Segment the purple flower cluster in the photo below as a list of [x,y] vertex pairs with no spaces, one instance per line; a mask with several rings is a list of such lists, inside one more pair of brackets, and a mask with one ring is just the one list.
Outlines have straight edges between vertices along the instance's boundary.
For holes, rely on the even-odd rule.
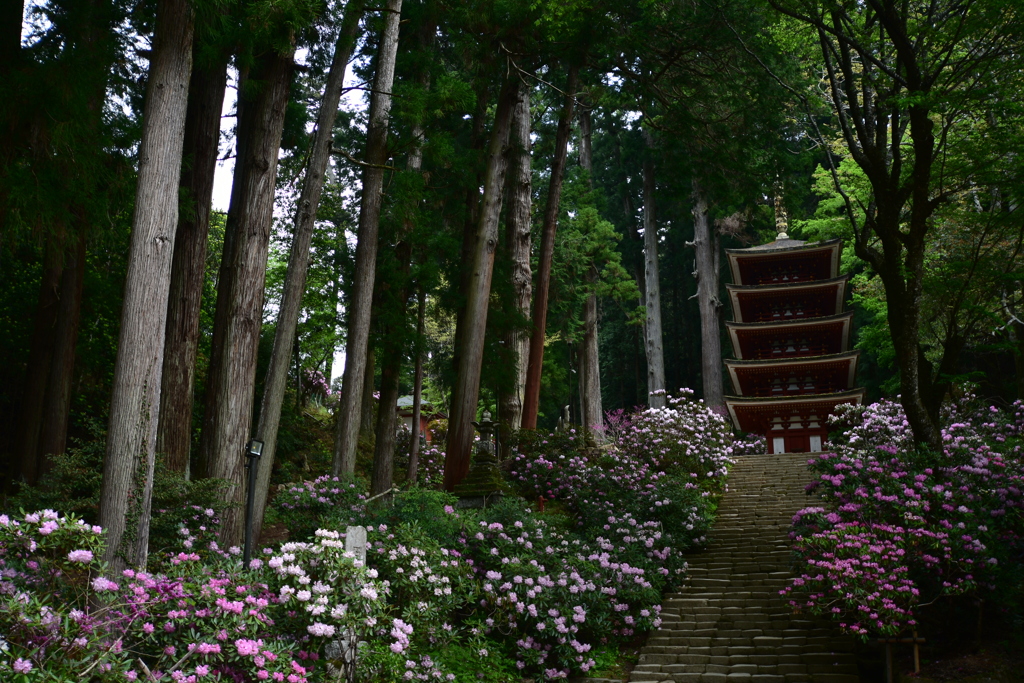
[[619,430],[614,444],[617,451],[639,462],[649,462],[652,467],[666,471],[680,469],[695,474],[698,481],[719,480],[727,474],[727,467],[732,461],[732,428],[725,416],[705,406],[702,400],[695,400],[693,390],[683,388],[676,396],[668,395],[666,408],[649,408],[632,416],[627,427]]
[[732,461],[731,430],[724,417],[693,398],[693,391],[683,389],[678,396],[668,397],[668,408],[647,409],[631,414],[609,414],[608,446],[601,449],[585,449],[573,431],[552,434],[516,454],[510,466],[510,476],[527,495],[563,500],[575,514],[582,528],[600,548],[610,544],[623,548],[632,563],[645,566],[665,576],[676,577],[683,572],[682,552],[703,543],[714,510],[710,495],[721,490],[728,466]]
[[1019,402],[1006,412],[990,406],[979,407],[970,396],[944,409],[943,449],[940,454],[914,449],[908,424],[898,403],[885,401],[865,407],[844,407],[833,419],[832,451],[812,459],[809,464],[819,479],[807,488],[821,497],[822,505],[801,510],[794,518],[793,536],[802,574],[786,591],[796,607],[835,616],[847,630],[864,636],[870,632],[896,634],[917,624],[916,607],[942,597],[995,589],[1001,580],[1004,567],[1019,562],[1024,546],[1024,463],[1021,458],[1024,406]]
[[467,558],[481,586],[480,606],[486,611],[485,632],[508,633],[518,647],[517,666],[526,673],[532,672],[550,678],[564,677],[573,671],[587,671],[595,665],[588,653],[594,645],[659,626],[660,579],[651,576],[648,569],[623,561],[624,549],[611,542],[602,548],[556,531],[543,520],[528,516],[509,523],[480,521],[475,533],[469,528],[461,540],[460,554]]
[[95,679],[105,681],[145,680],[196,683],[202,679],[299,683],[318,679],[323,672],[317,652],[329,638],[342,631],[364,636],[382,614],[387,586],[374,580],[376,574],[353,561],[336,532],[319,532],[315,543],[286,545],[278,556],[266,551],[267,561],[257,561],[244,570],[232,553],[213,552],[204,557],[194,552],[178,552],[162,563],[164,573],[150,573],[128,569],[113,579],[99,573],[102,550],[102,530],[46,510],[18,520],[0,515],[0,630],[5,642],[0,657],[0,679],[6,680],[4,672],[24,673],[38,669],[59,680]]
[[273,506],[288,528],[292,538],[310,538],[318,528],[342,528],[360,518],[364,510],[365,488],[361,482],[346,481],[329,475],[324,475],[313,480],[285,486],[273,500]]

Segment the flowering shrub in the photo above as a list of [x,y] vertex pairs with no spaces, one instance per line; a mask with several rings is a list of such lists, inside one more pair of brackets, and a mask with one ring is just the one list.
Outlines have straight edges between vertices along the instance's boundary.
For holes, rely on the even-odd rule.
[[658,616],[662,582],[660,575],[622,561],[618,544],[606,543],[604,547],[550,526],[543,520],[525,512],[517,501],[507,501],[490,510],[474,527],[468,527],[461,543],[460,555],[467,555],[482,589],[481,605],[487,611],[483,626],[486,632],[506,634],[515,645],[516,668],[548,679],[566,677],[571,671],[587,671],[595,665],[588,652],[596,645],[618,637],[628,637],[638,630],[647,630],[660,624]]
[[289,545],[244,569],[229,553],[212,555],[204,562],[197,553],[180,551],[165,563],[175,571],[157,575],[128,569],[116,581],[101,574],[102,532],[75,519],[46,511],[15,520],[0,515],[0,631],[6,644],[0,659],[0,680],[17,673],[19,680],[184,681],[191,683],[203,678],[242,681],[314,681],[326,672],[318,658],[327,640],[348,631],[369,639],[384,614],[387,586],[345,554],[337,532],[320,532],[315,543]]
[[723,415],[705,406],[702,400],[695,400],[691,389],[681,389],[678,396],[668,396],[666,408],[649,408],[632,416],[627,428],[619,430],[615,443],[616,450],[635,461],[649,463],[653,468],[664,471],[680,470],[696,475],[696,480],[715,485],[726,475],[732,452],[732,435],[730,423]]
[[509,474],[526,495],[564,500],[575,515],[581,531],[599,547],[614,545],[630,563],[662,577],[679,577],[684,570],[683,552],[703,543],[715,509],[714,493],[719,492],[731,458],[731,431],[725,418],[692,398],[692,391],[682,389],[678,397],[669,397],[667,409],[646,409],[634,414],[611,414],[610,445],[602,450],[584,448],[572,430],[545,437],[529,451],[520,451],[512,460]]
[[274,510],[287,527],[293,539],[309,539],[318,528],[343,528],[349,524],[353,524],[364,508],[362,501],[366,499],[364,481],[345,481],[327,474],[311,481],[287,485],[273,500]]
[[737,438],[733,441],[732,448],[732,455],[734,458],[746,455],[762,455],[767,453],[767,440],[765,436],[751,433],[749,433],[741,438]]
[[418,461],[417,482],[419,486],[427,488],[440,488],[443,481],[445,454],[444,450],[436,446],[428,446],[419,450]]
[[302,372],[301,381],[303,395],[311,399],[318,405],[322,405],[336,399],[329,382],[320,370],[304,368]]
[[939,454],[914,449],[907,422],[898,403],[887,401],[865,407],[844,406],[830,422],[842,431],[834,434],[830,443],[834,450],[809,461],[820,480],[808,487],[822,496],[822,506],[806,508],[794,517],[793,533],[802,573],[787,590],[795,606],[835,616],[846,630],[865,636],[871,631],[890,635],[917,625],[916,607],[943,597],[994,589],[1003,582],[1005,569],[1019,564],[1024,550],[1024,464],[1021,459],[1024,406],[1017,402],[1009,414],[992,407],[976,408],[969,398],[944,409],[943,451]]
[[[69,449],[66,453],[53,456],[51,470],[44,475],[38,486],[21,485],[17,494],[7,502],[7,510],[34,510],[53,509],[78,517],[91,524],[98,522],[99,501],[106,441],[105,424],[88,419],[87,424],[91,439]],[[155,463],[149,548],[157,554],[176,545],[179,530],[183,523],[188,524],[194,515],[194,507],[213,510],[218,519],[229,505],[225,500],[224,491],[228,484],[222,479],[185,479],[182,474],[168,469],[161,456]]]
[[548,500],[569,498],[574,490],[582,484],[584,472],[591,467],[584,439],[579,438],[575,428],[543,435],[536,432],[523,432],[517,435],[513,443],[514,450],[508,466],[511,476],[520,492],[529,500],[543,497]]
[[[540,438],[513,461],[512,470],[538,474],[518,477],[523,490],[563,500],[572,517],[561,514],[534,515],[521,499],[506,499],[482,511],[455,510],[456,500],[446,493],[418,488],[395,495],[393,505],[366,505],[363,484],[324,477],[280,491],[273,504],[289,528],[291,541],[242,567],[236,549],[221,550],[214,540],[219,512],[211,508],[188,507],[172,516],[180,522],[170,552],[152,563],[161,570],[108,577],[101,574],[102,530],[52,512],[0,521],[0,628],[8,647],[0,657],[0,681],[14,674],[20,683],[56,676],[59,680],[234,681],[321,681],[329,676],[323,659],[341,663],[336,640],[361,641],[356,662],[361,679],[396,683],[409,680],[477,680],[506,683],[523,679],[548,680],[593,670],[597,651],[660,624],[660,597],[666,585],[684,571],[683,551],[703,540],[729,453],[710,454],[723,435],[698,403],[684,397],[669,412],[622,418],[614,442],[603,451],[587,447],[572,430]],[[345,555],[342,530],[351,523],[368,525],[367,568]],[[440,477],[443,451],[427,449],[420,480],[430,482],[432,465]],[[685,451],[663,441],[687,438]]]

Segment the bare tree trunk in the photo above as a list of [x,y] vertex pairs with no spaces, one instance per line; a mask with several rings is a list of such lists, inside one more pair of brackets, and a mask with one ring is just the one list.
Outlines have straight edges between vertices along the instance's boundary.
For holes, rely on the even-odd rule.
[[370,106],[366,152],[356,251],[354,283],[350,305],[343,388],[339,408],[332,466],[333,475],[353,476],[362,407],[360,401],[363,391],[370,326],[372,298],[376,271],[376,256],[385,164],[388,154],[386,145],[399,32],[399,24],[402,0],[386,0],[386,15],[378,53]]
[[231,485],[225,494],[227,501],[238,504],[224,512],[220,537],[222,544],[227,546],[240,544],[244,529],[243,499],[244,448],[250,437],[254,398],[257,355],[262,322],[264,287],[275,192],[277,164],[292,71],[294,47],[293,41],[284,53],[271,49],[259,57],[251,72],[242,75],[239,93],[256,92],[252,99],[240,98],[238,108],[238,146],[219,282],[200,455],[207,464],[207,476],[226,480]]
[[54,332],[60,301],[60,286],[64,262],[66,236],[63,230],[48,237],[44,253],[43,270],[24,391],[20,418],[18,448],[21,476],[25,483],[32,485],[38,482],[39,444],[44,409],[45,394],[51,367],[55,338]]
[[[226,84],[227,55],[225,54],[211,65],[194,67],[190,82],[183,157],[186,165],[182,172],[180,188],[192,204],[191,211],[184,211],[179,217],[174,252],[166,328],[160,416],[156,449],[164,455],[167,468],[188,475],[192,437],[195,367],[198,348],[200,316],[207,252],[210,212],[220,134],[221,114]],[[195,37],[192,50],[194,63],[200,50],[200,39]]]
[[523,407],[522,429],[536,429],[546,329],[547,304],[555,237],[568,144],[575,105],[575,94],[578,77],[578,66],[572,65],[569,70],[565,100],[558,124],[547,199],[542,230],[537,279],[533,303],[533,328],[531,334]]
[[698,287],[696,296],[698,300],[701,323],[703,397],[706,405],[715,410],[721,410],[724,406],[720,336],[719,310],[722,304],[719,299],[719,277],[717,251],[718,242],[710,229],[706,194],[696,179],[692,181],[693,210],[695,234],[693,244],[696,254],[695,275]]
[[462,236],[459,290],[460,303],[456,313],[456,326],[453,341],[453,350],[452,366],[457,368],[459,364],[459,355],[463,346],[461,336],[465,329],[464,317],[466,310],[464,304],[471,286],[471,271],[467,264],[471,263],[473,247],[476,237],[481,198],[479,189],[482,185],[486,166],[486,154],[484,150],[487,140],[485,133],[485,125],[488,117],[490,100],[490,73],[481,67],[477,72],[476,104],[469,137],[469,149],[468,158],[475,162],[483,158],[482,167],[474,164],[466,169],[466,175],[473,174],[472,180],[467,185],[465,204],[466,208]]
[[648,369],[647,374],[648,404],[654,408],[663,408],[666,404],[662,326],[661,322],[660,289],[658,255],[658,236],[654,195],[656,189],[652,152],[654,144],[652,134],[645,129],[644,134],[647,151],[643,165],[644,219],[644,268],[646,320],[644,329],[645,333],[645,349]]
[[417,321],[417,329],[414,350],[415,363],[411,430],[409,460],[407,475],[408,484],[416,484],[418,475],[419,449],[423,375],[423,357],[422,340],[424,335],[425,321],[425,291],[421,284],[418,294]]
[[[393,484],[397,429],[397,402],[400,392],[401,366],[406,338],[406,316],[410,294],[409,274],[412,266],[412,248],[409,239],[415,226],[416,210],[420,202],[418,196],[410,199],[406,206],[396,249],[399,272],[398,296],[390,302],[396,307],[395,316],[389,316],[390,325],[386,325],[383,337],[383,347],[385,355],[389,360],[382,366],[381,395],[378,411],[374,458],[370,490],[372,496],[390,490]],[[413,141],[407,162],[407,171],[411,174],[419,174],[422,170],[424,129],[421,118],[412,123],[411,136]],[[437,25],[433,20],[425,22],[421,30],[421,42],[426,46],[432,46]],[[425,92],[429,88],[430,72],[425,70],[419,78],[419,83]],[[417,357],[417,363],[422,367]]]
[[53,456],[61,455],[65,452],[77,343],[81,313],[86,252],[86,239],[84,231],[80,231],[74,252],[69,253],[61,278],[60,299],[54,331],[54,345],[44,404],[39,443],[38,472],[40,477],[46,474],[51,468]]
[[452,406],[447,437],[447,448],[444,475],[444,488],[450,491],[468,475],[473,441],[473,421],[476,415],[488,309],[495,253],[498,241],[498,225],[502,206],[504,179],[507,163],[504,150],[508,143],[512,114],[516,104],[517,82],[506,78],[499,94],[488,150],[488,159],[476,238],[473,245],[470,284],[462,323],[464,327],[458,359],[458,372],[452,396]]
[[[598,340],[598,305],[596,293],[591,293],[584,302],[583,319],[583,336],[578,353],[579,369],[579,382],[581,417],[580,423],[593,438],[600,440],[603,433],[603,415]],[[596,267],[592,266],[586,277],[591,287],[595,287],[598,277]]]
[[394,460],[397,431],[397,401],[399,396],[401,373],[401,353],[389,355],[390,360],[382,364],[381,387],[378,409],[374,455],[370,486],[371,496],[390,490],[393,484]]
[[[371,496],[392,488],[397,427],[397,401],[399,397],[405,330],[405,316],[409,297],[408,278],[411,265],[411,248],[408,242],[403,240],[397,246],[398,273],[394,274],[398,290],[397,295],[392,292],[394,287],[383,281],[377,281],[382,305],[396,307],[392,314],[380,316],[388,320],[381,331],[382,357],[380,392],[375,429],[374,454],[370,486]],[[419,170],[422,157],[417,147],[412,153],[409,163],[410,169]],[[365,411],[364,418],[370,417],[370,411]],[[405,228],[411,228],[411,222],[407,222]]]
[[187,0],[160,0],[146,95],[129,258],[114,379],[100,499],[99,522],[106,532],[106,544],[103,557],[109,574],[117,576],[126,565],[144,566],[147,558],[151,499],[162,368],[166,309],[178,209],[178,194],[189,81],[192,63],[193,12]]
[[[531,198],[532,182],[531,159],[531,120],[529,87],[521,83],[519,95],[512,121],[511,144],[514,153],[511,172],[508,177],[508,209],[506,221],[506,242],[511,269],[514,308],[523,319],[529,319],[532,294],[531,241]],[[512,327],[505,336],[505,343],[515,363],[515,378],[512,391],[502,394],[499,403],[499,421],[510,430],[518,430],[521,426],[527,364],[529,356],[529,334],[522,327]]]
[[[586,276],[591,292],[585,301],[583,315],[583,336],[578,353],[579,367],[579,387],[581,414],[580,424],[592,437],[599,440],[603,432],[603,413],[601,389],[598,337],[598,304],[595,290],[599,275],[596,266],[592,265]],[[580,165],[588,173],[588,182],[592,188],[592,138],[591,113],[589,109],[581,109],[579,113],[580,131]]]
[[[363,383],[363,391],[360,401],[361,408],[359,424],[358,439],[367,441],[374,433],[375,426],[374,413],[374,394],[375,386],[374,382],[376,366],[376,347],[370,339],[367,346],[365,371]],[[371,330],[373,327],[373,320],[371,316]]]
[[[294,229],[280,307],[278,313],[273,348],[266,377],[255,438],[263,441],[264,446],[257,473],[253,518],[253,539],[260,537],[276,450],[276,444],[292,349],[297,345],[296,334],[309,263],[311,239],[331,152],[334,126],[346,69],[354,48],[364,7],[362,0],[347,3],[319,111],[307,168],[294,221]],[[298,381],[301,386],[301,369],[297,367]]]

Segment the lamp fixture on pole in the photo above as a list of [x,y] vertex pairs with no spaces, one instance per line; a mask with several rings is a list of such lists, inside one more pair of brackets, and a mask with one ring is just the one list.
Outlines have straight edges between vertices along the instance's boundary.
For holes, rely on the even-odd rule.
[[262,453],[264,442],[254,438],[247,445],[245,454],[246,462],[245,466],[248,472],[248,485],[246,505],[245,530],[243,557],[243,566],[248,568],[251,558],[254,503],[258,463]]

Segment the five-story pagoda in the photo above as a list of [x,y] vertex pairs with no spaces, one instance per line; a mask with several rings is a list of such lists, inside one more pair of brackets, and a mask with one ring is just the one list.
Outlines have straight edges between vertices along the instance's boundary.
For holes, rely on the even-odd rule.
[[859,351],[850,349],[852,312],[843,312],[848,276],[838,275],[841,240],[805,242],[788,238],[785,218],[777,201],[777,238],[771,243],[750,248],[726,250],[734,284],[727,287],[735,320],[726,323],[735,358],[725,362],[736,396],[726,396],[726,406],[737,430],[766,435],[769,453],[821,451],[827,432],[827,417],[842,403],[862,404],[865,391],[854,386]]

